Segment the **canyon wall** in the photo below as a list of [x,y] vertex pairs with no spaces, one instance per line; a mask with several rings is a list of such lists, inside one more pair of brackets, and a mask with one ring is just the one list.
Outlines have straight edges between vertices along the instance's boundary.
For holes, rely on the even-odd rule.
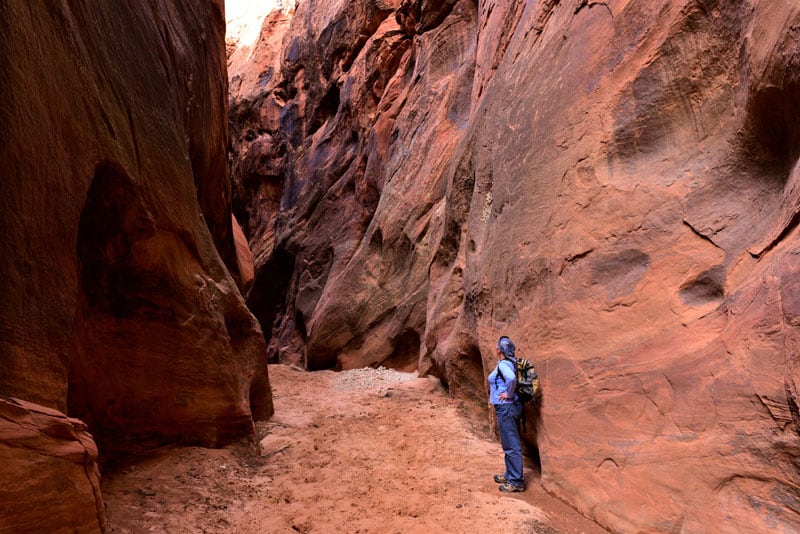
[[254,432],[253,418],[267,418],[272,412],[264,338],[238,289],[239,265],[247,266],[246,252],[235,248],[230,204],[231,188],[227,165],[227,84],[224,43],[225,19],[222,0],[181,3],[138,1],[99,5],[89,2],[33,2],[2,1],[4,15],[0,21],[0,200],[0,280],[0,395],[17,398],[82,419],[97,443],[101,459],[175,442],[215,446]]
[[484,378],[494,364],[493,347],[498,335],[509,334],[539,368],[544,394],[542,406],[528,412],[537,429],[525,437],[539,448],[544,486],[613,531],[785,531],[800,530],[798,372],[800,293],[797,272],[799,199],[800,5],[769,0],[587,1],[420,0],[306,1],[266,16],[258,42],[245,46],[229,41],[234,207],[254,250],[255,280],[248,300],[267,334],[270,357],[318,369],[382,364],[439,375],[455,395],[484,404]]

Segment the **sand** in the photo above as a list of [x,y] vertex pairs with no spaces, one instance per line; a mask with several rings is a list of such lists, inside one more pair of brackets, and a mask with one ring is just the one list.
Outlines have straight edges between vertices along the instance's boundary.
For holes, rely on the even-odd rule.
[[534,533],[593,533],[606,531],[542,489],[537,464],[526,457],[526,493],[500,493],[491,475],[503,472],[503,453],[491,427],[488,411],[467,410],[462,401],[450,398],[437,380],[386,369],[362,369],[337,373],[330,371],[307,373],[282,365],[269,366],[276,410],[272,420],[257,425],[258,440],[240,442],[218,450],[189,447],[168,447],[104,473],[102,487],[110,532],[229,533]]

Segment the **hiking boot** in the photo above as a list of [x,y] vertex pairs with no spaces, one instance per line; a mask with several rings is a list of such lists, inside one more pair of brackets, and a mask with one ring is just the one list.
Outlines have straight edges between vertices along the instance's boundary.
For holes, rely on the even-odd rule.
[[493,478],[496,483],[500,484],[504,484],[508,482],[508,481],[504,475],[501,475],[495,474]]
[[499,486],[499,491],[504,492],[522,492],[525,490],[524,486],[519,486],[513,485],[509,483],[506,483]]

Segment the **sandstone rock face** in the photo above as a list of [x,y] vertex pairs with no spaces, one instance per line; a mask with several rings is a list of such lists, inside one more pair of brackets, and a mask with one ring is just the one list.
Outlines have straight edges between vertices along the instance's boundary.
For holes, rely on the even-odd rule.
[[800,428],[798,236],[800,59],[800,4],[768,1],[672,0],[655,4],[644,0],[507,2],[490,0],[341,2],[302,2],[294,13],[276,11],[265,20],[260,43],[231,65],[231,103],[237,212],[254,250],[256,276],[249,300],[268,335],[270,355],[316,368],[384,364],[438,374],[454,393],[482,404],[496,337],[505,333],[538,365],[544,392],[543,406],[533,414],[537,430],[526,437],[538,445],[545,486],[614,531],[798,531]]
[[215,445],[252,431],[254,418],[268,417],[272,410],[263,335],[246,307],[230,273],[238,277],[230,210],[230,184],[227,168],[226,89],[223,2],[217,1],[182,3],[122,2],[100,8],[84,3],[51,4],[5,1],[0,46],[0,150],[2,221],[0,276],[4,281],[0,309],[0,393],[56,408],[86,421],[103,455],[175,442]]
[[0,488],[0,531],[21,533],[50,532],[102,532],[105,528],[105,512],[100,493],[100,474],[96,462],[98,451],[83,422],[42,406],[11,398],[0,398],[0,479],[4,480]]
[[252,286],[254,275],[254,267],[252,255],[247,239],[236,218],[231,215],[234,241],[236,253],[236,262],[239,275],[239,286],[242,293],[246,294]]

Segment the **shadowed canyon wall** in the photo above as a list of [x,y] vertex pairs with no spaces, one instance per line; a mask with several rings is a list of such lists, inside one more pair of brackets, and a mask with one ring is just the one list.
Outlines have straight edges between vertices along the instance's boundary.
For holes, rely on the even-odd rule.
[[800,306],[798,211],[799,202],[800,4],[768,0],[562,1],[423,0],[307,1],[270,12],[255,43],[228,40],[235,209],[254,252],[255,278],[248,300],[267,335],[269,356],[313,369],[384,364],[439,375],[456,395],[483,403],[496,337],[508,333],[537,364],[545,393],[535,433],[546,488],[615,531],[759,531],[800,529],[798,373]]
[[[172,2],[33,2],[8,0],[0,3],[4,15],[0,21],[0,193],[2,232],[0,239],[0,395],[18,398],[2,414],[5,441],[20,438],[9,447],[18,451],[27,444],[50,459],[59,455],[47,450],[73,447],[44,439],[55,426],[70,427],[50,412],[58,410],[86,422],[103,458],[174,442],[215,446],[252,433],[254,420],[272,414],[264,339],[235,282],[246,279],[247,251],[235,248],[230,203],[231,194],[227,163],[227,85],[224,42],[225,20],[223,1]],[[55,479],[16,476],[4,480],[1,496],[4,520],[24,488],[45,495]],[[75,432],[54,430],[57,439],[94,443],[79,422],[72,419]],[[8,524],[13,530],[48,529],[41,524]],[[88,453],[76,470],[90,469],[95,459]],[[60,527],[60,515],[53,513],[52,524]]]

